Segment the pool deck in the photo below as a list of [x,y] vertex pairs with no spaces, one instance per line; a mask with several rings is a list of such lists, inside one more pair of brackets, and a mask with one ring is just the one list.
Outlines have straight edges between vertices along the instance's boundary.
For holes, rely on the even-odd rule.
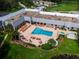
[[[23,36],[24,36],[25,39],[20,39],[23,41],[27,43],[31,43],[36,45],[37,46],[44,44],[50,39],[51,39],[51,38],[56,40],[59,36],[59,32],[63,32],[66,33],[66,31],[58,29],[57,27],[56,31],[54,28],[50,27],[50,28],[46,26],[42,26],[44,27],[40,26],[32,25],[23,32],[19,30],[19,33]],[[53,32],[52,36],[40,35],[35,34],[31,34],[36,27],[42,28],[42,29]],[[33,37],[33,38],[32,39],[32,37]],[[39,40],[38,41],[38,39],[39,39]],[[40,44],[40,42],[41,42],[41,43]]]

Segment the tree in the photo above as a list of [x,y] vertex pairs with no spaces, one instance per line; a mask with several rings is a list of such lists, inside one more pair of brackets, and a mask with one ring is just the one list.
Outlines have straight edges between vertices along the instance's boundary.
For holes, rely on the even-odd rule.
[[19,32],[16,30],[15,29],[12,35],[14,37],[11,39],[15,40],[19,40]]
[[49,39],[51,40],[47,40],[49,41],[41,46],[43,48],[41,49],[49,50],[53,48],[56,44],[56,41],[52,39]]
[[11,24],[7,24],[9,25],[5,26],[5,32],[9,33],[13,31],[14,31],[13,26]]
[[17,4],[16,0],[0,0],[0,9],[1,11],[4,10],[2,11],[10,9],[16,6]]
[[33,0],[20,0],[18,1],[22,2],[25,6],[30,7],[34,5],[32,1]]
[[43,1],[48,1],[52,2],[61,3],[63,1],[61,0],[45,0]]
[[10,48],[10,43],[6,42],[4,44],[0,49],[0,59],[7,59],[5,57],[7,56],[9,52],[11,47]]

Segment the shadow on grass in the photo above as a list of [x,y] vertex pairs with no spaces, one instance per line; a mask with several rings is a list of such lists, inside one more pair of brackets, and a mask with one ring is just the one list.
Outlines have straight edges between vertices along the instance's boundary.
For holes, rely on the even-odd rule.
[[0,59],[6,59],[7,54],[8,55],[10,48],[10,44],[6,42],[5,43],[0,49]]
[[79,56],[75,55],[69,55],[65,54],[63,55],[55,56],[50,59],[79,59]]

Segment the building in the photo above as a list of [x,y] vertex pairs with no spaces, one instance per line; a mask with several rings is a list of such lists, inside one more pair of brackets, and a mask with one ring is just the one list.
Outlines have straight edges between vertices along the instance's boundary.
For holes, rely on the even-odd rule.
[[26,10],[22,9],[16,12],[12,13],[11,13],[7,15],[0,17],[0,19],[3,23],[3,26],[5,23],[5,26],[9,24],[11,24],[12,25],[14,29],[18,27],[20,24],[24,22],[24,17],[23,19],[22,15],[25,11]]
[[34,10],[30,9],[26,9],[27,12],[25,13],[24,17],[26,21],[30,21],[30,17],[32,17],[32,20],[35,22],[40,22],[48,24],[54,24],[59,26],[63,26],[71,28],[73,27],[74,28],[79,28],[79,14],[69,14],[65,13],[53,12],[47,12],[35,10],[33,9]]
[[38,6],[51,6],[52,4],[56,4],[54,2],[50,2],[41,0],[33,0],[33,3]]
[[[39,23],[43,22],[42,23],[50,24],[54,24],[60,26],[64,26],[69,28],[73,28],[71,27],[75,28],[79,28],[79,14],[70,14],[64,13],[54,12],[50,12],[40,11],[36,9],[22,9],[16,12],[12,13],[11,13],[7,15],[0,17],[1,22],[6,23],[5,24],[5,25],[9,24],[13,24],[12,25],[14,29],[19,27],[23,22],[31,22],[31,20],[36,23],[37,22],[41,22]],[[0,25],[0,27],[2,27],[2,23]]]
[[3,24],[1,20],[0,23],[0,28],[3,28]]

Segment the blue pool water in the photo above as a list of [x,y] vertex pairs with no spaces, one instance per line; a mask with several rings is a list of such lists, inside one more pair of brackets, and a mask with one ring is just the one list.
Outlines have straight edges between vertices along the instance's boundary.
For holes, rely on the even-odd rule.
[[58,34],[65,35],[65,33],[63,32],[61,32]]
[[36,27],[33,31],[32,34],[44,35],[48,36],[52,36],[53,34],[53,32],[45,30],[44,30],[41,28]]

